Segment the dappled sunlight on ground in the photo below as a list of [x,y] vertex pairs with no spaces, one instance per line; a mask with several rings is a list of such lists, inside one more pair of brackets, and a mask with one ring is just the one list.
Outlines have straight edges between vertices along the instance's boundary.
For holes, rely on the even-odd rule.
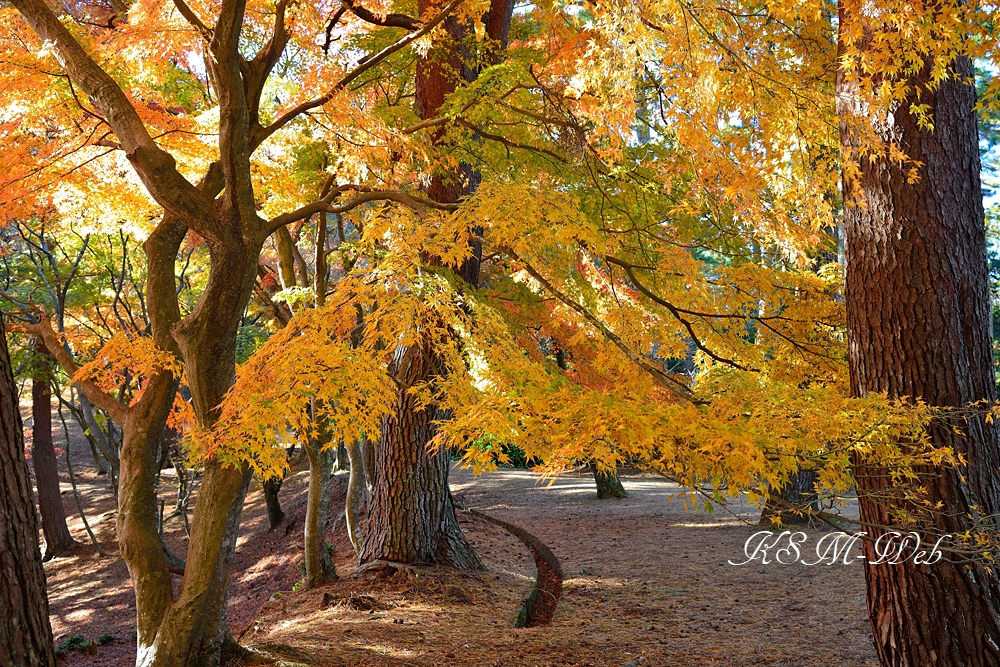
[[[255,645],[302,652],[294,660],[308,665],[505,667],[663,665],[751,667],[759,665],[873,667],[876,663],[866,618],[861,567],[729,566],[725,561],[742,556],[744,541],[757,530],[758,510],[738,502],[716,514],[688,512],[680,502],[667,503],[667,498],[684,490],[664,480],[645,476],[625,477],[628,499],[597,501],[589,475],[563,475],[552,482],[524,470],[504,470],[477,478],[463,470],[453,472],[452,485],[457,502],[521,525],[538,536],[560,557],[565,573],[564,592],[551,627],[514,630],[512,620],[534,572],[531,558],[519,542],[497,528],[461,513],[462,525],[489,569],[485,573],[459,574],[440,568],[420,568],[420,576],[345,578],[317,591],[286,593],[265,604],[246,639]],[[376,609],[352,609],[351,595],[377,602]]]

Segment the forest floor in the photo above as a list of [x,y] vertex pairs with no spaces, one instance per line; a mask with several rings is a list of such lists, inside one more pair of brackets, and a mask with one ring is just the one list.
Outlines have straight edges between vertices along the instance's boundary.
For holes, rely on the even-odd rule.
[[[281,658],[283,665],[391,667],[404,666],[510,667],[615,666],[873,666],[877,664],[866,614],[862,565],[728,565],[727,560],[743,560],[744,541],[755,532],[758,510],[738,507],[713,515],[686,511],[681,501],[668,502],[681,488],[643,473],[623,476],[629,499],[597,501],[592,476],[566,473],[550,484],[529,471],[506,469],[479,478],[459,469],[451,474],[456,502],[520,525],[544,540],[561,560],[566,578],[554,622],[548,627],[513,629],[512,621],[535,570],[526,548],[502,530],[460,511],[462,526],[486,566],[486,571],[462,574],[435,567],[419,567],[417,576],[350,575],[356,564],[341,517],[347,474],[338,474],[332,484],[331,536],[341,579],[313,591],[292,591],[301,574],[301,550],[307,479],[300,462],[285,481],[280,496],[286,519],[270,533],[260,484],[252,483],[243,516],[228,610],[231,630],[244,643]],[[46,563],[53,630],[57,643],[74,634],[107,641],[92,653],[71,652],[59,664],[127,667],[135,662],[134,605],[127,572],[114,543],[114,503],[105,478],[96,474],[87,445],[76,441],[71,451],[84,510],[106,555],[96,555],[79,518],[62,456],[63,498],[73,535],[84,544],[75,553]],[[184,554],[186,539],[181,518],[165,522],[166,539],[174,552]],[[172,470],[165,470],[162,496],[168,517],[173,507]],[[827,530],[808,530],[810,546]]]

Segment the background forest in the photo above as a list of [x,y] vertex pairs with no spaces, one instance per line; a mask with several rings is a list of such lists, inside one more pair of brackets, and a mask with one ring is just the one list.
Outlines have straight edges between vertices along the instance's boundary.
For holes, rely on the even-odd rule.
[[[0,405],[3,431],[0,557],[13,575],[0,582],[0,664],[51,665],[55,660],[164,667],[236,664],[835,664],[920,665],[1000,665],[999,474],[1000,262],[996,6],[980,3],[617,0],[613,2],[196,0],[1,0],[0,5],[0,303],[9,346]],[[816,575],[830,597],[809,613],[841,609],[819,651],[779,642],[776,656],[737,637],[670,643],[720,625],[678,622],[662,574],[682,551],[656,532],[685,521],[716,527],[727,552],[677,602],[731,597],[749,584],[718,573],[756,529],[865,532],[861,548],[868,608],[838,590],[863,590],[854,574]],[[612,549],[642,580],[618,611],[587,560],[610,526],[630,534]],[[879,536],[895,534],[944,545],[947,559],[878,564]],[[75,634],[72,624],[124,612],[133,631]],[[484,655],[513,624],[532,650]],[[795,591],[784,588],[782,620],[792,630],[814,624],[796,616]],[[581,474],[588,475],[586,513],[567,500]],[[581,616],[600,616],[594,629],[570,623]],[[363,630],[351,614],[382,621]],[[26,451],[19,414],[31,420]]]

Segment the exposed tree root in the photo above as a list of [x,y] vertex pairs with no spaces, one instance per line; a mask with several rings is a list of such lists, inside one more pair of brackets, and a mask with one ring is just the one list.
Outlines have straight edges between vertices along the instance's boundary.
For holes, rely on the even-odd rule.
[[537,572],[532,588],[524,599],[513,627],[532,627],[550,624],[554,615],[557,603],[562,593],[563,574],[560,562],[549,548],[538,538],[521,527],[493,517],[468,507],[467,512],[478,518],[502,528],[519,539],[531,552],[535,562]]
[[401,571],[409,576],[418,576],[418,570],[413,566],[401,563],[379,559],[361,565],[351,573],[351,576],[357,576],[366,572],[392,570],[395,571]]

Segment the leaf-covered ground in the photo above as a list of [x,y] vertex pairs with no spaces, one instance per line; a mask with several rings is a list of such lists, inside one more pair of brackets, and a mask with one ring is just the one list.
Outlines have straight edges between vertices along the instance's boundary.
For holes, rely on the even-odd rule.
[[[667,503],[677,487],[655,478],[633,474],[624,480],[630,499],[597,501],[589,475],[566,474],[550,485],[527,471],[505,470],[480,478],[455,470],[451,484],[459,502],[521,525],[544,540],[561,559],[566,577],[564,594],[551,627],[514,630],[511,621],[533,573],[533,562],[521,544],[498,528],[463,514],[462,525],[488,567],[483,573],[459,574],[432,567],[418,568],[417,576],[348,576],[355,564],[342,520],[332,520],[340,580],[314,592],[291,591],[300,574],[306,476],[298,472],[287,479],[280,495],[288,517],[275,533],[269,533],[259,484],[252,485],[245,510],[229,607],[230,628],[246,644],[266,650],[289,665],[520,667],[524,666],[755,665],[876,666],[865,609],[861,566],[729,566],[726,561],[741,556],[744,540],[758,529],[723,512],[712,516],[687,512],[679,501]],[[91,653],[71,652],[61,664],[127,666],[134,660],[133,603],[125,566],[113,551],[114,513],[108,488],[73,446],[86,511],[108,555],[100,558],[88,547],[47,564],[53,628],[57,642],[77,632],[92,640],[106,633],[114,638]],[[63,498],[75,537],[86,540],[67,482]],[[177,518],[166,523],[169,544],[183,553],[183,523]],[[333,483],[332,512],[339,516],[347,477],[342,474]],[[169,516],[172,498],[166,488],[163,496]]]

